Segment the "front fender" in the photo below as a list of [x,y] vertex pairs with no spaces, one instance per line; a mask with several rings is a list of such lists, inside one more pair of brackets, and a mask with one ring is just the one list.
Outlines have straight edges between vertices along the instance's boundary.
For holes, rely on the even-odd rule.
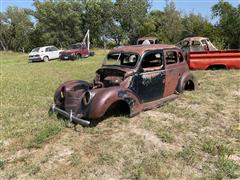
[[97,119],[103,116],[107,111],[112,104],[118,101],[123,101],[127,103],[129,107],[130,111],[130,116],[132,116],[138,113],[142,110],[142,107],[139,100],[134,94],[131,90],[122,87],[116,86],[113,87],[103,88],[93,90],[91,91],[95,94],[89,105],[87,113],[87,117],[90,119]]
[[70,80],[72,81],[67,81],[60,85],[55,92],[54,97],[54,102],[57,106],[62,107],[63,105],[63,100],[61,96],[61,92],[65,93],[63,94],[68,94],[66,93],[72,90],[76,91],[77,90],[83,89],[84,91],[89,89],[90,85],[88,82],[79,80]]

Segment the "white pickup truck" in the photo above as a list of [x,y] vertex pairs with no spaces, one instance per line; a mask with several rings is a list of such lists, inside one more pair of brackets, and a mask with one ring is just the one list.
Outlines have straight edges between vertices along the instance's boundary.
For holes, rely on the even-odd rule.
[[38,47],[33,49],[29,54],[29,62],[33,62],[42,61],[46,62],[50,60],[59,58],[59,53],[63,50],[60,50],[54,46],[46,46],[42,47]]

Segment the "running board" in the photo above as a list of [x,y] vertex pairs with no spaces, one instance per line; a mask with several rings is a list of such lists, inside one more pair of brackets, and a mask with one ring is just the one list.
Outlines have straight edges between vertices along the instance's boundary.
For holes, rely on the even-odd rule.
[[159,100],[154,101],[145,103],[143,104],[143,108],[144,112],[146,110],[148,110],[159,107],[163,105],[168,101],[171,101],[177,98],[179,95],[173,94],[164,98],[162,98]]

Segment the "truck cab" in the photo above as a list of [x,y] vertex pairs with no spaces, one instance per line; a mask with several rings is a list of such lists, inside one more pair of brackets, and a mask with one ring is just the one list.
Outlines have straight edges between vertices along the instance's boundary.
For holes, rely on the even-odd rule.
[[208,38],[204,37],[188,37],[177,43],[177,46],[181,48],[184,52],[199,52],[214,51],[218,50],[211,42]]
[[83,57],[88,57],[89,55],[89,51],[86,44],[84,43],[75,43],[77,44],[73,44],[69,46],[67,50],[61,52],[59,58],[62,60],[77,60]]
[[155,44],[159,44],[160,42],[160,40],[158,38],[154,37],[141,37],[143,38],[139,38],[137,41],[137,45],[146,45]]
[[199,69],[203,70],[212,69],[240,69],[240,50],[218,50],[211,42],[208,38],[204,37],[188,37],[177,43],[177,46],[182,49],[182,50],[187,61],[190,69]]

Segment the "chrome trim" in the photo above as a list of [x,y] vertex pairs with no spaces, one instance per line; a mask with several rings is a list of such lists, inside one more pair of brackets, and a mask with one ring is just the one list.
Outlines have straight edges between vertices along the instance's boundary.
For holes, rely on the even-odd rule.
[[52,110],[52,112],[56,112],[62,115],[67,118],[69,118],[70,122],[74,122],[80,124],[84,126],[86,126],[90,125],[90,121],[88,121],[83,119],[77,118],[79,117],[74,116],[72,111],[71,109],[70,113],[67,112],[59,108],[54,104],[53,104],[51,108]]

